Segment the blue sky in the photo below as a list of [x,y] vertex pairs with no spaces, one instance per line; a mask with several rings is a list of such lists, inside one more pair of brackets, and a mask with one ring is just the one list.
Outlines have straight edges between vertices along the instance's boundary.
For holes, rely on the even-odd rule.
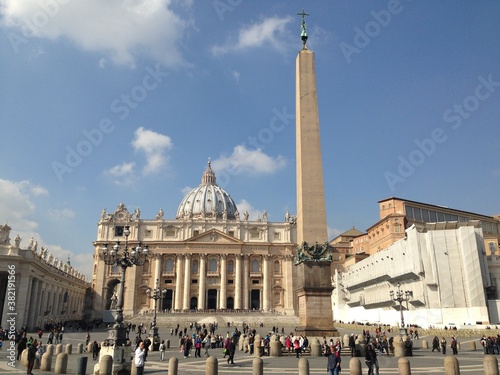
[[151,0],[147,1],[123,0],[0,0],[0,135],[0,222],[12,226],[11,238],[19,233],[26,247],[31,236],[61,259],[71,254],[72,264],[88,276],[101,209],[113,211],[121,201],[132,211],[139,206],[142,218],[153,218],[161,207],[167,218],[173,218],[185,193],[198,185],[210,157],[220,185],[233,197],[241,213],[247,209],[254,220],[266,210],[270,221],[283,221],[286,210],[295,213],[295,57],[300,48],[300,17],[295,14],[305,8],[307,13],[308,47],[315,52],[329,238],[354,226],[362,231],[378,220],[378,200],[394,196],[490,215],[500,214],[500,43],[499,1],[348,1]]

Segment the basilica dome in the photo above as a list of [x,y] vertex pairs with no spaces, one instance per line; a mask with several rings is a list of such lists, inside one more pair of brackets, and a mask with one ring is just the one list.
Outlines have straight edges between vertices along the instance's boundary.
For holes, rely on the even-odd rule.
[[211,168],[211,162],[208,160],[208,165],[203,174],[201,184],[186,195],[181,202],[177,210],[176,219],[207,219],[211,220],[222,219],[226,219],[230,220],[239,219],[239,214],[235,203],[228,193],[216,184],[216,178],[215,174]]

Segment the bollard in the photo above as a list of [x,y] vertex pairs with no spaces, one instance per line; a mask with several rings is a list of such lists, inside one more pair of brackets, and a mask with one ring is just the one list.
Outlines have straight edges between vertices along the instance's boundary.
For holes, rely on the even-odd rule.
[[171,357],[169,361],[168,374],[171,375],[178,375],[178,359],[175,357]]
[[56,356],[61,353],[63,352],[63,345],[61,344],[57,344],[55,349],[55,353],[54,353]]
[[86,350],[88,353],[92,353],[92,345],[94,344],[90,343],[86,346]]
[[310,374],[309,369],[309,362],[307,358],[303,357],[300,357],[298,365],[299,375],[308,375]]
[[476,351],[476,343],[475,341],[471,341],[470,345],[470,349],[473,351]]
[[47,351],[47,352],[42,355],[42,357],[40,369],[42,371],[51,371],[52,354]]
[[169,349],[170,347],[170,341],[168,338],[165,343],[166,344],[166,348]]
[[56,360],[54,372],[57,374],[65,374],[67,370],[68,357],[68,353],[59,353],[56,358]]
[[262,339],[260,334],[256,334],[254,340],[254,355],[255,357],[259,357],[261,356],[261,352],[260,347],[261,339]]
[[342,345],[343,343],[342,347],[348,347],[349,345],[349,340],[350,336],[348,334],[344,334],[342,342]]
[[252,374],[255,375],[263,375],[263,360],[260,358],[255,358],[253,359],[252,370]]
[[214,356],[209,356],[206,361],[206,364],[205,375],[217,375],[218,373],[218,361],[216,357]]
[[398,367],[399,375],[411,375],[410,363],[408,359],[409,358],[399,358],[398,361]]
[[249,336],[246,336],[244,339],[244,349],[245,353],[248,353],[249,351]]
[[88,357],[79,357],[77,361],[77,364],[76,375],[86,375],[86,369],[87,365]]
[[428,344],[427,340],[422,340],[421,343],[421,348],[424,349],[428,349]]
[[312,340],[310,351],[311,357],[317,357],[322,356],[321,344],[320,343],[318,339],[317,338]]
[[271,341],[270,344],[270,356],[277,357],[283,356],[282,355],[282,345],[280,341]]
[[499,375],[498,361],[496,357],[493,355],[485,355],[483,360],[484,370],[484,374],[487,375]]
[[[110,355],[103,355],[101,359],[99,365],[99,375],[111,375],[112,371],[113,359]],[[135,365],[132,366],[135,367]]]
[[27,367],[28,365],[28,349],[24,349],[21,354],[20,361],[22,366]]
[[79,354],[83,353],[83,343],[79,343],[77,347],[77,353]]
[[49,346],[48,344],[44,353],[49,353],[51,357],[54,353],[54,346],[53,344],[49,344]]
[[349,362],[349,374],[352,375],[362,375],[362,366],[361,361],[357,358],[351,358]]
[[133,359],[131,362],[131,368],[130,375],[136,375],[137,373],[137,368]]
[[405,356],[405,351],[404,342],[400,341],[396,342],[394,342],[394,355],[396,358],[400,358]]
[[65,351],[65,353],[69,355],[72,354],[72,345],[73,344],[70,343],[66,344]]
[[460,373],[458,359],[454,356],[449,356],[451,355],[444,357],[444,365],[445,375],[459,375]]

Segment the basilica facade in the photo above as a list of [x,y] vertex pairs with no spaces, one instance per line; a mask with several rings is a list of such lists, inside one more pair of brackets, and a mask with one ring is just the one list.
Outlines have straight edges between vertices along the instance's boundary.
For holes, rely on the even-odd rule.
[[240,213],[231,196],[216,184],[216,177],[209,162],[202,176],[201,184],[186,195],[180,203],[174,219],[164,218],[164,212],[161,208],[154,219],[142,219],[138,208],[131,213],[122,202],[114,212],[108,213],[104,210],[98,223],[98,232],[94,247],[92,287],[94,291],[94,308],[96,317],[100,317],[104,311],[112,308],[114,294],[119,292],[122,268],[118,266],[106,265],[99,256],[105,246],[113,246],[117,241],[131,248],[140,244],[148,247],[149,255],[143,265],[127,267],[123,306],[125,316],[153,310],[155,300],[148,297],[147,290],[157,288],[163,291],[162,297],[158,302],[158,311],[234,310],[252,310],[275,311],[291,315],[295,314],[294,279],[295,269],[293,259],[296,243],[296,219],[287,212],[283,222],[268,222],[266,212],[255,221],[249,219],[248,212]]

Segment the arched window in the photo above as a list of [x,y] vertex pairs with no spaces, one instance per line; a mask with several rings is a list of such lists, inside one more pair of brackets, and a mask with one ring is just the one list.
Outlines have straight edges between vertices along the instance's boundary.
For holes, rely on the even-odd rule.
[[231,260],[229,260],[227,264],[227,272],[230,273],[234,273],[234,262]]
[[174,268],[174,263],[172,259],[167,259],[165,266],[165,271],[168,272],[173,272]]
[[211,272],[216,272],[217,270],[217,261],[215,259],[211,259],[209,263],[209,266],[208,271]]
[[258,260],[253,260],[252,263],[251,272],[258,273],[256,272],[260,272],[260,265]]
[[192,274],[197,274],[198,272],[198,260],[194,260],[192,264]]

